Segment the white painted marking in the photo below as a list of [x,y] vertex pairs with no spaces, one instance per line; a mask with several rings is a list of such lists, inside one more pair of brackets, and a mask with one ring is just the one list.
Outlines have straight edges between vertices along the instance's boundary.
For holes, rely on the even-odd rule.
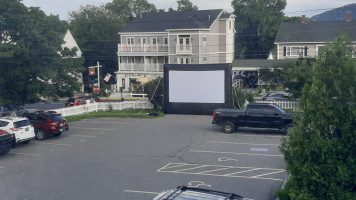
[[198,174],[205,174],[206,173],[219,171],[223,170],[230,169],[228,166],[227,168],[223,168],[211,170],[201,172],[195,173]]
[[78,123],[76,122],[83,123],[88,123],[88,121],[90,121],[90,123],[94,123],[107,124],[136,124],[138,123],[126,122],[109,122],[99,121],[86,120],[82,120],[80,121],[75,122]]
[[200,181],[191,181],[193,182],[189,182],[188,185],[188,186],[197,188],[197,187],[201,186],[212,187],[212,185],[205,184],[204,182]]
[[0,167],[0,169],[3,169],[3,167]]
[[232,161],[239,161],[237,159],[233,159],[228,157],[222,157],[218,159],[219,162],[223,162]]
[[274,157],[283,157],[283,155],[279,155],[265,154],[257,154],[245,153],[229,152],[225,152],[209,151],[204,151],[194,150],[190,150],[191,152],[204,153],[209,153],[222,154],[226,154],[241,155],[246,155],[259,156]]
[[280,171],[268,173],[263,174],[254,176],[252,177],[261,177],[267,175],[280,173],[285,171],[283,170]]
[[102,130],[115,131],[119,129],[113,129],[99,128],[90,128],[76,127],[71,127],[71,129],[80,129],[95,130]]
[[161,193],[154,192],[142,191],[128,190],[124,190],[124,192],[133,193],[137,193],[148,194],[152,194],[157,195]]
[[227,142],[211,141],[205,141],[208,143],[214,143],[223,144],[227,144],[242,145],[251,145],[260,146],[258,145],[263,146],[280,146],[280,144],[261,144],[245,143],[241,143]]
[[39,142],[32,142],[36,144],[50,145],[65,146],[73,146],[70,144],[63,144],[53,143]]
[[238,172],[227,174],[223,175],[226,176],[231,176],[235,174],[239,174],[247,172],[259,170],[259,168],[254,168],[256,169],[252,169]]
[[263,134],[259,135],[257,135],[249,134],[251,135],[247,134],[242,134],[240,135],[239,133],[239,136],[256,137],[257,136],[262,137],[260,136],[268,137],[277,138],[281,138],[285,136],[268,135],[261,135]]
[[92,137],[93,138],[98,136],[84,135],[75,135],[71,134],[67,136],[83,137]]
[[39,154],[34,154],[24,153],[10,152],[10,154],[24,155],[33,156],[42,156]]
[[268,150],[268,148],[250,148],[250,151],[254,151],[267,152]]

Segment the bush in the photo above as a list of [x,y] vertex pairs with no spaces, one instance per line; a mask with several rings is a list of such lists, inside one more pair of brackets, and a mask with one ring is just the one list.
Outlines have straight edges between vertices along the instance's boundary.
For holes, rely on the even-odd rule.
[[163,102],[164,86],[164,82],[162,77],[160,76],[155,79],[151,81],[146,83],[144,87],[144,91],[146,92],[148,97],[150,101],[154,106],[155,109],[159,108],[159,109],[163,108]]
[[253,99],[253,94],[247,92],[247,90],[243,90],[237,87],[233,87],[233,104],[235,108],[242,108],[244,103],[245,98],[246,99],[250,102],[253,102],[254,98]]

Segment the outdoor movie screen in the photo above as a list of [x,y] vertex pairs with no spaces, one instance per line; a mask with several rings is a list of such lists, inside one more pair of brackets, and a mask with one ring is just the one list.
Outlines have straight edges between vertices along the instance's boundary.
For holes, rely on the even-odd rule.
[[169,70],[169,102],[176,103],[225,103],[225,70],[203,71],[179,71]]

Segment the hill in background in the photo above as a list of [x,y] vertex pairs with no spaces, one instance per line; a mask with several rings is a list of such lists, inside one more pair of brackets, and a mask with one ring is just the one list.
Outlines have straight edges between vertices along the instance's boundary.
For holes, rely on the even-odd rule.
[[347,13],[350,12],[351,14],[351,20],[356,20],[356,3],[352,4],[349,4],[342,7],[337,8],[329,11],[327,11],[318,15],[313,16],[312,19],[315,21],[345,21]]

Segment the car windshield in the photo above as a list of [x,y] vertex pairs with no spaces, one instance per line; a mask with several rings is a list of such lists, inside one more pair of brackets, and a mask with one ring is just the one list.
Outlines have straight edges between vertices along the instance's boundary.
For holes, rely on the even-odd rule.
[[14,128],[17,128],[31,125],[31,123],[27,120],[22,120],[20,121],[14,122]]
[[8,125],[10,123],[5,121],[0,121],[0,127],[4,127]]
[[273,105],[274,109],[275,108],[281,113],[285,114],[287,112],[281,108],[277,106]]
[[52,121],[60,121],[65,119],[61,116],[63,115],[57,114],[55,115],[50,115],[49,117],[51,122]]

